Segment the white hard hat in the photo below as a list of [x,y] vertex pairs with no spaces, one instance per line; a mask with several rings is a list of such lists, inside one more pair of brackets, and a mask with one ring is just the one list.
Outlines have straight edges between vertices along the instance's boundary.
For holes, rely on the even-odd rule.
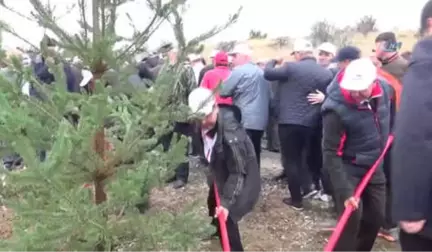
[[82,72],[83,79],[82,80],[80,83],[80,87],[82,87],[86,86],[93,77],[93,74],[88,70],[84,69],[80,72]]
[[248,45],[244,43],[242,44],[237,44],[234,48],[229,54],[231,55],[236,54],[240,54],[244,55],[251,56],[252,52],[252,51]]
[[360,91],[368,89],[371,84],[376,80],[377,76],[377,69],[370,58],[362,58],[353,61],[349,63],[344,72],[344,74],[340,84],[341,88],[352,91]]
[[195,89],[189,94],[188,99],[189,108],[191,109],[192,113],[198,113],[206,115],[209,115],[213,110],[213,108],[216,103],[216,101],[213,92],[209,89],[200,87]]
[[313,50],[313,46],[311,42],[307,40],[303,39],[296,39],[294,43],[292,55],[293,54],[296,52],[312,52]]
[[322,51],[333,54],[334,55],[336,54],[337,48],[334,44],[328,42],[324,42],[326,43],[322,43],[318,48],[317,47],[318,51]]

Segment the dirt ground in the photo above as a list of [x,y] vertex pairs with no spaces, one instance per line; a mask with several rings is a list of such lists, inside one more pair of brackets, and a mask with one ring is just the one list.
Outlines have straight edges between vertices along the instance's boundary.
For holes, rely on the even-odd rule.
[[[281,166],[279,160],[279,154],[264,151],[262,155],[262,193],[261,198],[254,210],[241,221],[240,228],[244,245],[246,251],[322,251],[324,245],[330,234],[320,232],[317,228],[318,224],[330,218],[328,206],[313,200],[306,202],[305,211],[299,212],[293,210],[282,203],[282,199],[289,195],[286,186],[274,182],[270,179],[281,172]],[[152,207],[163,210],[178,210],[178,206],[185,206],[197,201],[202,201],[201,211],[204,217],[207,213],[206,200],[208,189],[202,172],[195,170],[191,170],[190,183],[183,189],[175,190],[168,186],[161,189],[154,190],[151,203]],[[4,208],[0,208],[0,238],[9,238],[11,229],[10,220],[11,215],[9,211]],[[399,246],[382,240],[377,240],[374,251],[400,251]],[[199,250],[206,251],[221,251],[218,240],[202,242]]]
[[[282,169],[279,160],[279,154],[264,151],[262,155],[262,194],[259,202],[252,213],[248,214],[240,223],[240,229],[245,250],[250,251],[322,251],[325,244],[331,233],[323,233],[318,230],[319,223],[327,221],[331,219],[329,207],[312,199],[305,203],[305,211],[299,212],[291,209],[282,203],[282,199],[288,196],[288,189],[283,185],[272,181],[271,178],[280,173]],[[202,198],[202,206],[201,208],[203,216],[207,214],[206,202],[207,192],[207,186],[202,172],[192,170],[189,184],[183,189],[177,190],[167,187],[156,191],[151,204],[155,207],[167,209],[175,209],[180,205],[186,205]],[[374,248],[375,251],[400,251],[400,246],[378,239]],[[201,244],[201,250],[208,251],[216,251],[221,249],[218,240],[214,241],[206,241]]]

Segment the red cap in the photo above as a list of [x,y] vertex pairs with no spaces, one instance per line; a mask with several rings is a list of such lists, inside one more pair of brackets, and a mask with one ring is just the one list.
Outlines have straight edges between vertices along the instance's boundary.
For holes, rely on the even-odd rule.
[[226,52],[222,51],[221,51],[216,54],[214,59],[215,65],[228,65],[228,54]]

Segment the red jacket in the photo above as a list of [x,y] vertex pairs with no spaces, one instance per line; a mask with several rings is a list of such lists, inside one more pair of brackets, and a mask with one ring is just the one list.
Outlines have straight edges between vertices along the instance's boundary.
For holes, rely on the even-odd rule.
[[[200,85],[200,86],[208,89],[213,90],[218,87],[221,83],[227,79],[231,73],[231,70],[226,66],[218,66],[213,69],[206,72],[204,76]],[[218,93],[218,90],[216,93],[216,102],[219,104],[225,104],[232,105],[232,98],[221,98]]]

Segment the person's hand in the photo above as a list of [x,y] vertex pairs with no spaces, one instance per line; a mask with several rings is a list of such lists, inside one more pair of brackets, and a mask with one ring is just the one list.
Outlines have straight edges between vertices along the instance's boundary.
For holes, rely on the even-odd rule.
[[275,59],[277,64],[280,65],[283,63],[284,59],[282,58],[278,58],[276,59]]
[[216,206],[215,217],[219,218],[223,218],[218,220],[226,221],[228,216],[229,212],[225,207],[221,206],[217,207]]
[[347,199],[344,203],[345,207],[348,207],[350,204],[354,209],[358,209],[360,200],[359,199],[354,197],[351,197]]
[[307,97],[308,101],[312,104],[318,104],[323,102],[325,98],[325,94],[318,90],[316,90],[315,93],[311,93],[307,95]]
[[426,220],[421,220],[417,221],[402,221],[400,222],[400,226],[406,233],[413,234],[420,232],[423,228],[426,222]]

